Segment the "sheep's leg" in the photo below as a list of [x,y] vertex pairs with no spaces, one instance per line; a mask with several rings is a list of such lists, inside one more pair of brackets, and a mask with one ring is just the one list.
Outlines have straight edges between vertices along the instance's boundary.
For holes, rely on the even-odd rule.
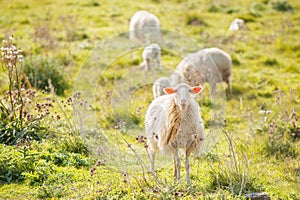
[[152,74],[154,74],[155,66],[154,59],[152,59],[152,61],[150,63]]
[[180,180],[180,159],[178,153],[178,151],[177,151],[174,156],[174,176],[176,180]]
[[155,73],[155,63],[153,61],[151,64],[151,70],[153,76]]
[[149,59],[146,59],[144,69],[146,79],[147,77],[147,73],[150,67],[150,63]]
[[231,85],[229,80],[226,80],[226,81],[228,88],[228,93],[230,97],[232,94],[232,90]]
[[157,60],[156,59],[158,66],[160,73],[162,71],[161,58],[160,54],[159,53],[156,58]]
[[174,177],[176,180],[177,176],[177,161],[175,157],[174,158]]
[[146,61],[146,67],[147,65],[146,69],[147,71],[150,70],[151,66],[151,62],[148,58]]
[[187,184],[190,184],[190,163],[189,165],[190,161],[189,158],[192,152],[196,147],[196,142],[198,135],[194,135],[194,138],[188,147],[186,151],[186,157],[185,164],[186,172],[186,176]]
[[186,157],[185,164],[186,172],[186,176],[187,184],[190,184],[190,166],[189,162],[190,164],[189,156],[190,156],[192,151],[195,147],[195,140],[193,140],[192,143],[191,143],[186,151]]
[[186,154],[185,166],[186,170],[186,174],[187,184],[190,184],[190,166],[189,162],[190,164],[189,156],[190,155]]

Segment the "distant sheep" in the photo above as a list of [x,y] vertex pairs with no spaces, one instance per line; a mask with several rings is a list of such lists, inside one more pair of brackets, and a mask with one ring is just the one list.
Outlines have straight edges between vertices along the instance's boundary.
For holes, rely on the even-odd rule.
[[175,86],[180,83],[187,83],[187,82],[184,76],[177,71],[176,70],[167,78],[169,78],[170,86]]
[[147,42],[156,41],[160,41],[161,36],[160,27],[160,22],[158,18],[153,14],[149,12],[142,10],[141,11],[137,11],[131,18],[129,28],[130,33],[129,34],[130,39],[134,41]]
[[[192,53],[185,57],[178,65],[175,71],[184,77],[186,82],[190,85],[199,85],[208,82],[211,84],[211,92],[213,93],[215,91],[216,83],[224,81],[228,86],[228,92],[230,96],[232,94],[230,80],[232,72],[232,61],[230,55],[220,49],[216,48],[208,48],[199,51],[195,53]],[[181,83],[183,79],[178,79],[178,75],[173,75],[174,77],[169,79],[172,87],[180,82],[175,80],[179,80]]]
[[237,18],[233,20],[229,28],[230,31],[234,31],[246,29],[247,28],[244,20],[242,19]]
[[143,53],[142,51],[143,62],[141,65],[143,68],[144,66],[145,73],[151,69],[152,72],[154,72],[155,66],[156,64],[161,72],[162,68],[161,63],[161,49],[159,45],[155,43],[152,43],[144,48]]
[[178,181],[180,178],[180,166],[179,149],[183,149],[186,155],[185,165],[187,182],[190,183],[189,158],[192,152],[195,155],[199,156],[205,138],[203,121],[200,114],[200,109],[198,104],[193,97],[201,92],[202,88],[198,86],[192,87],[184,83],[182,83],[174,87],[170,87],[164,88],[164,92],[168,95],[161,96],[153,100],[146,113],[145,120],[145,128],[147,139],[147,143],[151,166],[151,171],[154,171],[154,164],[156,152],[161,151],[167,154],[173,154],[174,158],[174,176]]
[[165,94],[163,89],[167,87],[170,87],[170,82],[168,77],[161,77],[157,79],[154,83],[152,87],[153,94],[154,98],[156,98]]

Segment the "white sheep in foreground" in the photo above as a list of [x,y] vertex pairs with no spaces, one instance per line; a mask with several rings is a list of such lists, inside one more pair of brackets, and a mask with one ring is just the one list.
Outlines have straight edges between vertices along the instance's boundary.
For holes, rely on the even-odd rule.
[[180,75],[185,78],[185,82],[191,85],[198,85],[202,84],[206,82],[210,83],[211,87],[212,94],[215,90],[216,84],[223,81],[228,84],[228,92],[231,96],[231,87],[230,80],[232,72],[232,61],[230,55],[218,48],[207,48],[188,55],[178,64],[175,71],[179,74],[175,74],[170,79],[171,87],[183,81],[177,78]]
[[229,30],[232,31],[242,30],[246,28],[246,25],[244,20],[242,19],[237,18],[235,19],[234,19],[229,27]]
[[162,70],[161,61],[161,49],[159,45],[155,43],[153,43],[145,47],[142,53],[143,63],[142,61],[141,67],[144,67],[145,73],[149,70],[150,70],[150,68],[153,73],[156,65],[157,65],[160,71]]
[[168,87],[163,89],[167,95],[161,96],[153,100],[146,113],[145,120],[145,128],[147,140],[148,152],[150,157],[151,167],[151,171],[154,172],[154,163],[156,154],[159,150],[167,154],[173,154],[174,158],[174,176],[178,181],[180,178],[180,166],[179,149],[184,149],[186,156],[185,165],[187,182],[190,184],[189,157],[192,152],[195,156],[199,156],[205,138],[204,133],[204,125],[200,113],[200,108],[198,104],[194,99],[194,95],[198,94],[204,89],[198,86],[192,87],[182,82],[175,87]]
[[129,31],[130,31],[129,36],[131,40],[136,41],[148,42],[153,41],[160,41],[161,36],[160,27],[160,22],[158,18],[153,14],[149,12],[143,10],[139,10],[141,11],[138,11],[132,16],[130,20]]
[[163,89],[167,87],[171,87],[170,86],[169,78],[167,77],[161,77],[157,79],[154,83],[152,87],[152,90],[154,98],[156,98],[165,94]]

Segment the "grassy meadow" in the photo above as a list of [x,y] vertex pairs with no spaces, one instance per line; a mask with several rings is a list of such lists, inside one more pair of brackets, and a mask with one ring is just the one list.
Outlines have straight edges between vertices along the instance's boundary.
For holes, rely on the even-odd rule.
[[[296,0],[237,0],[233,1],[225,0],[169,0],[127,1],[115,0],[105,1],[89,0],[85,1],[75,0],[25,0],[0,0],[1,11],[0,20],[0,39],[8,41],[1,46],[14,48],[9,37],[13,35],[12,43],[23,51],[14,50],[18,56],[12,67],[4,57],[11,52],[2,49],[0,75],[0,199],[246,199],[246,193],[265,192],[273,199],[300,199],[300,126],[298,120],[300,113],[300,2]],[[219,84],[222,94],[216,99],[209,97],[209,85],[197,99],[201,108],[209,143],[201,158],[191,157],[191,185],[186,185],[183,158],[181,166],[182,177],[179,182],[174,181],[172,158],[158,155],[156,175],[148,172],[149,162],[144,139],[144,117],[147,108],[153,98],[151,86],[156,77],[170,74],[186,53],[209,47],[219,47],[231,55],[233,62],[232,87],[233,96],[225,96],[226,86]],[[130,18],[137,10],[146,10],[154,13],[160,20],[165,44],[162,48],[163,72],[156,71],[154,77],[146,78],[139,66],[142,61],[141,54],[143,47],[132,43],[127,39]],[[245,19],[247,30],[229,31],[228,27],[235,18]],[[214,124],[220,115],[224,121]]]

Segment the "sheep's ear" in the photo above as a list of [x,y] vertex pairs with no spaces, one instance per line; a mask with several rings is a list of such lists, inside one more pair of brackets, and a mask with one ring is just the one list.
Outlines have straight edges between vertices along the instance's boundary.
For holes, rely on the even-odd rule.
[[170,87],[167,87],[163,89],[166,94],[171,94],[175,93],[175,90],[174,89]]
[[203,88],[199,86],[196,86],[191,88],[191,92],[194,94],[198,94],[202,92],[203,90]]

